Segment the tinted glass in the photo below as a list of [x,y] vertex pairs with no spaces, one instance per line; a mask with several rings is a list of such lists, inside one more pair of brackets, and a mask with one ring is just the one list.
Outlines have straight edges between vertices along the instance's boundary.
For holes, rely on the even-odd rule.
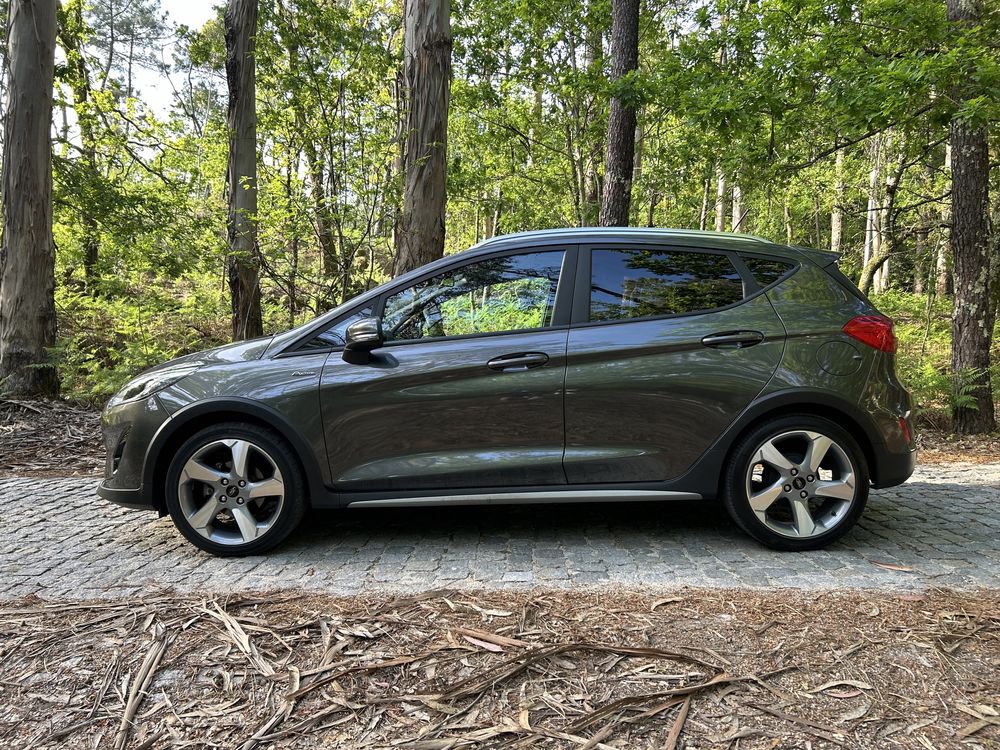
[[794,268],[794,264],[777,260],[752,257],[743,257],[741,258],[756,280],[762,287],[767,286],[777,281]]
[[564,251],[548,251],[492,258],[469,264],[416,284],[387,298],[384,308],[382,321],[385,340],[390,341],[537,329],[551,325],[557,285]]
[[742,278],[725,255],[654,249],[615,250],[592,250],[590,321],[603,321],[689,313],[723,307],[739,301],[743,298]]
[[339,320],[298,347],[298,350],[321,350],[344,347],[346,340],[346,331],[349,326],[360,319],[373,316],[373,309],[370,305]]

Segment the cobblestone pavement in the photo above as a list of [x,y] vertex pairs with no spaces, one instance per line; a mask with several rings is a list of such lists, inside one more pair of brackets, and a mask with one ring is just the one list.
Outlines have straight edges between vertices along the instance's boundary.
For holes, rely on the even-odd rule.
[[[964,589],[1000,586],[1000,464],[922,466],[905,486],[872,492],[866,516],[852,533],[826,550],[806,553],[775,553],[744,537],[717,504],[708,502],[360,510],[313,512],[293,539],[268,556],[218,560],[186,543],[167,518],[115,507],[94,496],[95,479],[0,478],[0,599],[30,594],[76,598],[130,596],[165,587],[183,591],[225,592],[298,588],[340,594],[449,587],[519,588],[534,587],[619,586],[668,589],[682,586],[909,589],[936,586]],[[882,568],[875,562],[913,569],[904,571]]]

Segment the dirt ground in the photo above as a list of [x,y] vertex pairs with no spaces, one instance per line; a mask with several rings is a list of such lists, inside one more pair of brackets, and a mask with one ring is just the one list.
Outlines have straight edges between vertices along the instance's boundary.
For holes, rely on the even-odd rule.
[[1000,594],[875,594],[682,590],[664,599],[624,592],[476,594],[440,591],[409,598],[336,598],[305,595],[217,598],[164,595],[131,602],[50,603],[31,598],[0,606],[0,746],[80,748],[406,748],[418,750],[461,748],[871,748],[1000,748]]

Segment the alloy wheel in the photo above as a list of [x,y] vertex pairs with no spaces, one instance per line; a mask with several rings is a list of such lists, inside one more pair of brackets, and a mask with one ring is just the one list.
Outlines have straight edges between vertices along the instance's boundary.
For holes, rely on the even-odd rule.
[[746,476],[746,493],[752,510],[761,523],[775,533],[788,538],[807,539],[825,534],[843,522],[857,496],[857,472],[846,450],[827,435],[812,430],[794,430],[781,433],[768,439],[755,450],[749,463]]
[[200,535],[218,544],[237,545],[250,543],[266,534],[278,519],[285,501],[285,484],[276,461],[261,447],[245,439],[224,439],[213,441],[197,449],[183,466],[178,482],[178,499],[181,510],[188,524]]

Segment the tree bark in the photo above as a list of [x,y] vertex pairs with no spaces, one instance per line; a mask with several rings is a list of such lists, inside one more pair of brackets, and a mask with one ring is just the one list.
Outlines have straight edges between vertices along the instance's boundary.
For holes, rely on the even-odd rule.
[[46,350],[55,344],[56,324],[54,293],[55,251],[52,230],[51,140],[56,12],[56,0],[10,0],[7,34],[8,106],[5,125],[2,182],[3,233],[0,248],[0,393],[17,397],[58,396],[58,372]]
[[[951,257],[951,243],[950,232],[943,232],[939,241],[936,256],[936,278],[935,283],[936,293],[940,296],[951,294],[953,290],[949,265],[949,261]],[[951,227],[952,215],[950,206],[946,203],[941,209],[941,222],[943,226]],[[952,169],[951,144],[946,144],[944,167],[946,173],[950,174]]]
[[[635,150],[636,112],[633,96],[623,98],[620,94],[612,98],[609,112],[605,177],[599,222],[601,226],[627,226],[629,222],[631,191],[635,166]],[[612,0],[611,81],[617,83],[637,69],[638,63],[639,0]]]
[[732,214],[731,219],[733,232],[746,232],[745,218],[747,212],[744,205],[742,189],[738,183],[734,183],[732,190]]
[[258,0],[230,0],[224,18],[226,50],[226,70],[229,93],[228,113],[229,147],[227,176],[229,193],[228,232],[230,253],[226,262],[232,307],[232,329],[234,341],[263,335],[260,282],[260,265],[256,223],[257,205],[257,158],[255,93],[256,83],[255,48],[258,14]]
[[445,235],[447,144],[447,127],[450,93],[452,40],[450,26],[450,0],[405,0],[404,71],[407,91],[407,135],[403,152],[404,176],[404,198],[396,238],[397,243],[393,275],[399,275],[443,256]]
[[[66,19],[66,23],[59,29],[59,39],[65,51],[68,73],[67,77],[73,96],[73,106],[80,132],[81,162],[91,190],[95,189],[100,177],[98,173],[94,115],[91,109],[91,86],[81,36],[84,30],[83,1],[73,3],[69,9],[72,15]],[[99,229],[95,218],[87,205],[80,205],[81,242],[83,249],[84,276],[91,293],[95,292],[96,272],[100,251]],[[111,53],[109,53],[109,66],[111,61]]]
[[[960,434],[986,433],[996,429],[995,412],[990,376],[990,350],[996,310],[992,294],[992,265],[990,256],[988,187],[990,170],[987,125],[968,121],[960,116],[954,116],[950,126],[950,136],[952,163],[952,212],[951,241],[953,257],[954,305],[952,328],[952,370],[957,382],[969,387],[966,393],[975,399],[975,407],[959,406],[953,410],[953,429]],[[975,0],[947,0],[948,21],[955,26],[955,33],[963,33],[962,27],[979,22],[982,6]],[[964,98],[963,86],[957,85],[951,94],[955,102],[962,102]]]
[[699,218],[699,230],[705,231],[707,227],[709,196],[711,181],[710,177],[706,177],[703,183],[702,203]]
[[[581,154],[582,200],[583,226],[592,226],[599,223],[603,192],[602,161],[606,147],[597,137],[590,141],[585,157]],[[593,81],[603,76],[604,62],[603,38],[605,29],[604,19],[596,8],[596,0],[588,0],[584,45],[583,71]],[[596,94],[583,97],[581,116],[578,120],[578,142],[582,144],[586,143],[586,135],[598,129],[593,126],[594,121],[598,119],[603,105]]]
[[844,149],[837,150],[835,165],[835,182],[833,206],[831,212],[831,251],[840,253],[843,241],[843,208],[845,189],[843,172],[844,168]]
[[727,190],[726,177],[720,166],[717,171],[717,189],[715,209],[716,209],[715,224],[715,231],[720,232],[725,231],[726,221],[726,202]]

